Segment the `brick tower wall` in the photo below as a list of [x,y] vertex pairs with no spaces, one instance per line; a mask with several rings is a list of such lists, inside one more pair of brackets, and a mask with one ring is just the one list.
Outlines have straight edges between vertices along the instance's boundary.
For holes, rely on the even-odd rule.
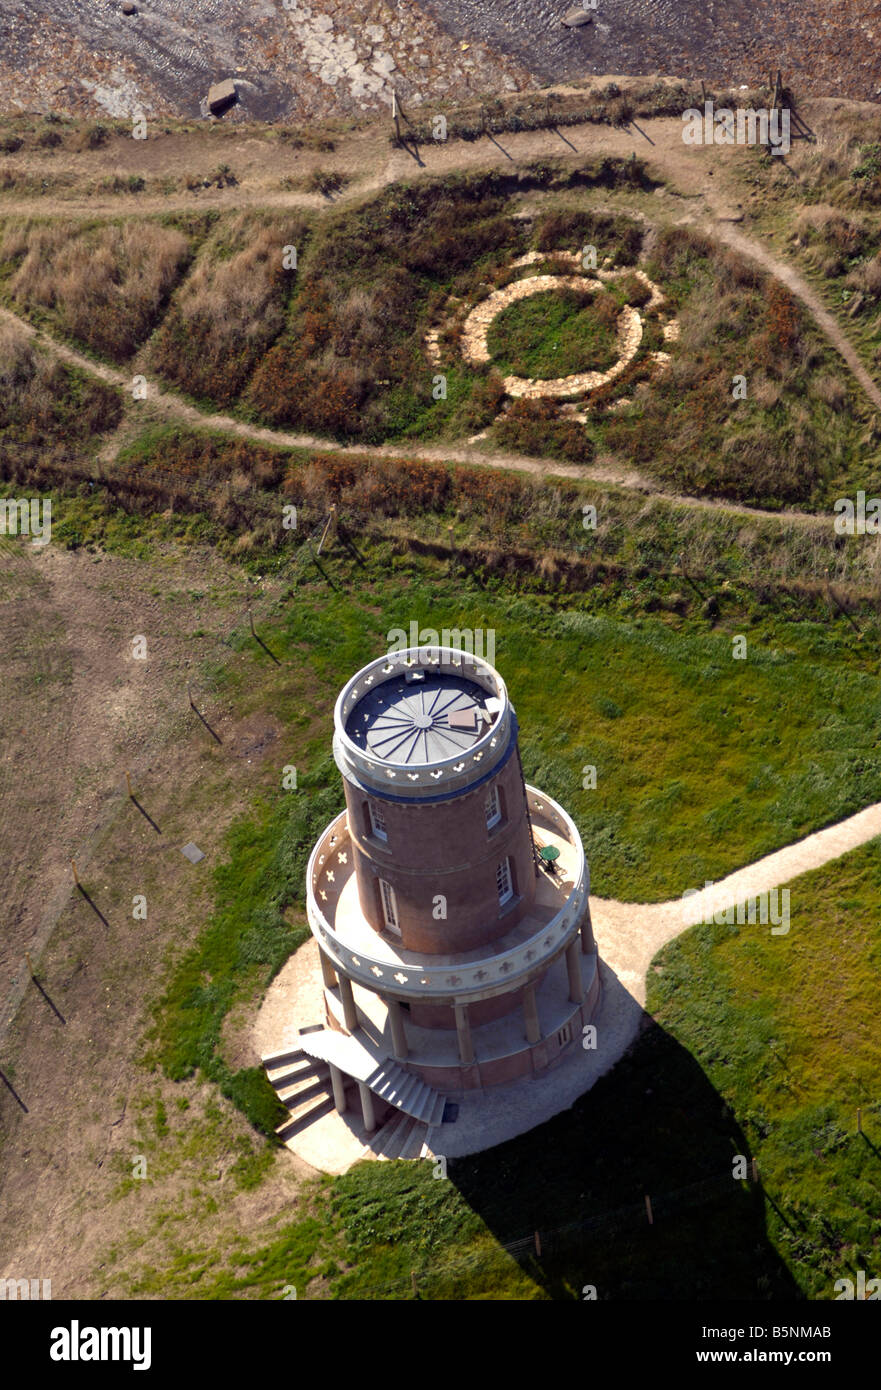
[[[485,783],[446,801],[396,803],[374,795],[369,798],[381,804],[387,835],[385,843],[372,834],[367,806],[368,794],[344,779],[345,791],[361,907],[366,919],[378,931],[385,930],[379,882],[383,878],[394,890],[403,948],[429,955],[468,951],[488,946],[509,931],[530,909],[535,889],[534,861],[519,760],[514,754]],[[514,890],[514,900],[500,910],[496,878],[497,865],[506,857],[510,859]],[[500,824],[487,830],[485,803],[491,785],[497,787],[503,814]],[[443,909],[434,903],[439,894],[446,900],[446,918],[433,915]]]

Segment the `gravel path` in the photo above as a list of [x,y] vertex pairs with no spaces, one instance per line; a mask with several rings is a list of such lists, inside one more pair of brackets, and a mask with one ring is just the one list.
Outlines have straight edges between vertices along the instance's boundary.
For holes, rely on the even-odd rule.
[[[558,1065],[536,1078],[457,1096],[459,1112],[456,1122],[430,1130],[427,1142],[430,1152],[450,1158],[480,1152],[521,1135],[570,1107],[624,1056],[649,1020],[645,1007],[647,977],[658,950],[691,926],[696,914],[686,916],[682,899],[656,904],[631,904],[591,897],[591,914],[600,953],[601,1001],[593,1021],[596,1028],[596,1048],[573,1047]],[[809,921],[810,903],[800,894],[798,876],[820,867],[881,834],[881,802],[721,879],[700,898],[701,917],[790,884],[790,930],[797,934]],[[311,940],[295,955],[271,986],[254,1026],[252,1040],[259,1055],[279,1048],[292,1029],[322,1017],[322,984],[315,945]],[[333,1113],[315,1120],[288,1143],[291,1150],[316,1170],[343,1173],[362,1157],[365,1137],[355,1117],[352,1124]],[[770,924],[744,927],[748,931],[770,931]],[[779,949],[785,950],[788,933],[779,933]]]
[[[654,957],[665,944],[689,928],[681,899],[659,904],[630,904],[592,897],[590,910],[601,957],[602,1000],[594,1021],[597,1029],[597,1049],[573,1049],[562,1063],[537,1079],[519,1082],[463,1099],[456,1124],[435,1129],[428,1140],[433,1152],[453,1157],[481,1151],[520,1135],[570,1107],[622,1058],[648,1020],[645,1007],[647,977]],[[798,877],[833,860],[881,834],[881,803],[877,803],[833,826],[827,827],[722,879],[701,898],[701,908],[714,913],[790,883],[791,933],[797,933],[809,923],[811,904],[800,894]],[[745,931],[770,931],[770,925],[745,926]],[[787,933],[777,937],[781,951],[786,949]]]

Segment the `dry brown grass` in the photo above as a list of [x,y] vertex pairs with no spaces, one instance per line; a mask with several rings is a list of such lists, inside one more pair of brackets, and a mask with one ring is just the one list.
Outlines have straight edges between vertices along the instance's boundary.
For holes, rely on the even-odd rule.
[[860,291],[869,299],[874,302],[881,300],[881,254],[877,254],[872,259],[855,268],[847,277],[848,285]]
[[90,380],[38,350],[26,333],[15,325],[0,321],[0,442],[5,447],[20,447],[25,451],[58,444],[80,445],[102,432],[115,427],[121,416],[121,402],[116,392],[101,382]]
[[64,333],[100,354],[119,362],[129,359],[152,330],[189,255],[190,241],[179,231],[153,222],[132,220],[118,224],[106,224],[79,231],[65,223],[23,223],[8,229],[0,247],[0,260],[21,260],[8,285],[15,306],[26,314],[47,313]]
[[255,364],[284,327],[287,298],[295,284],[298,271],[283,267],[284,247],[295,246],[300,260],[308,231],[301,218],[267,214],[242,214],[205,247],[203,255],[173,302],[162,326],[150,347],[150,364],[161,374],[193,394],[227,405],[239,394]]
[[836,410],[842,409],[847,401],[847,389],[841,378],[826,372],[812,376],[810,384],[810,394]]
[[36,418],[44,417],[52,402],[51,392],[52,366],[50,359],[38,356],[31,341],[25,333],[13,324],[2,320],[0,324],[0,426],[7,425],[15,413],[24,412]]
[[830,134],[822,134],[815,145],[805,144],[797,153],[796,166],[801,177],[815,184],[824,185],[834,184],[849,177],[855,162],[854,153],[854,135],[850,132],[834,129]]

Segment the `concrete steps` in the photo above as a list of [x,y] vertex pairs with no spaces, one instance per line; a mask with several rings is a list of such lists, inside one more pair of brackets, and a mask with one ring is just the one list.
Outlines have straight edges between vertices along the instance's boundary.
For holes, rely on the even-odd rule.
[[281,1102],[289,1108],[296,1104],[319,1095],[333,1094],[328,1072],[327,1077],[305,1075],[299,1078],[292,1084],[276,1087],[277,1094]]
[[267,1077],[290,1116],[275,1131],[284,1143],[334,1108],[330,1070],[331,1063],[339,1068],[346,1082],[356,1081],[365,1085],[384,1103],[397,1111],[372,1137],[364,1150],[365,1156],[384,1159],[420,1157],[430,1128],[442,1122],[446,1099],[415,1074],[407,1071],[392,1059],[379,1057],[355,1038],[326,1029],[318,1029],[300,1036],[300,1046],[261,1057]]
[[289,1118],[276,1128],[276,1133],[281,1141],[286,1142],[295,1135],[319,1118],[331,1112],[334,1108],[334,1102],[332,1096],[319,1096],[297,1105],[290,1111]]
[[429,1126],[441,1124],[446,1099],[415,1074],[407,1071],[393,1059],[378,1057],[353,1037],[330,1030],[300,1036],[302,1051],[317,1061],[335,1065],[345,1074],[366,1085],[382,1100],[396,1109]]
[[302,1084],[303,1082],[321,1080],[329,1084],[330,1080],[330,1070],[326,1064],[316,1062],[303,1055],[298,1062],[286,1062],[276,1067],[266,1067],[267,1077],[271,1084],[277,1091]]
[[281,1102],[289,1110],[289,1116],[275,1131],[284,1143],[319,1118],[329,1113],[334,1107],[329,1066],[307,1055],[300,1049],[293,1049],[285,1052],[263,1056],[262,1061],[268,1078]]
[[370,1076],[365,1079],[365,1083],[381,1100],[429,1127],[441,1123],[446,1099],[418,1077],[405,1071],[395,1062],[387,1061],[380,1064]]
[[363,1157],[383,1161],[414,1159],[420,1158],[429,1129],[423,1122],[416,1120],[411,1116],[404,1114],[394,1116],[379,1130],[372,1136],[370,1142],[364,1146]]

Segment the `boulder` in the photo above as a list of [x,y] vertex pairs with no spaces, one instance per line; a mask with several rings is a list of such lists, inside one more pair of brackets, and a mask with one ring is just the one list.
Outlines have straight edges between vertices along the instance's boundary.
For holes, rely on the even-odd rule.
[[131,16],[137,14],[137,6],[129,0],[121,6],[122,14],[126,16]]
[[577,28],[590,24],[594,18],[591,13],[579,6],[571,9],[567,11],[560,21],[563,26],[570,28]]
[[224,111],[237,100],[237,91],[233,79],[226,79],[211,86],[208,93],[207,104],[210,111],[214,114],[219,114]]

